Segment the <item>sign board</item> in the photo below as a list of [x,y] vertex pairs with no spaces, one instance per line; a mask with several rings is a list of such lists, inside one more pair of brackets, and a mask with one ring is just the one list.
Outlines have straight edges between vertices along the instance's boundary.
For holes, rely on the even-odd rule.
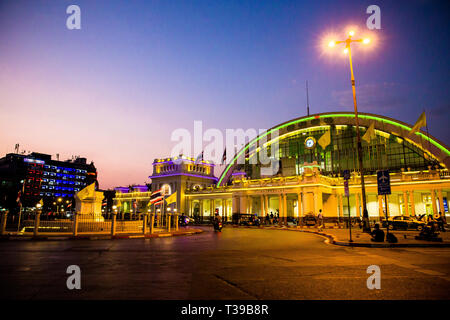
[[349,197],[349,185],[348,180],[345,180],[344,183],[345,196],[348,197]]
[[350,178],[350,170],[344,170],[343,173],[343,177],[345,180],[349,180]]
[[381,171],[377,171],[377,181],[378,191],[378,195],[387,195],[391,194],[390,178],[388,170],[379,170]]

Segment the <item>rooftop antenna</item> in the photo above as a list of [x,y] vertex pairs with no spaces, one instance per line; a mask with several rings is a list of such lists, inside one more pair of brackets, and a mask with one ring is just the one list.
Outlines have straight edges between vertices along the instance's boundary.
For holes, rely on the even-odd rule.
[[306,79],[306,88],[307,104],[307,116],[311,115],[310,114],[309,105],[309,97],[308,86],[308,82]]
[[15,144],[15,153],[18,154],[19,152],[19,143]]

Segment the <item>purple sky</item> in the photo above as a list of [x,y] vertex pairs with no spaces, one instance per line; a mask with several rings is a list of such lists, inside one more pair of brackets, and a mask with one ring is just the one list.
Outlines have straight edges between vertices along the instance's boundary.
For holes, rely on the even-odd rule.
[[[94,161],[98,169],[100,188],[148,182],[153,158],[168,156],[174,144],[170,140],[171,132],[178,128],[193,129],[193,120],[202,120],[204,128],[268,128],[285,121],[305,114],[305,81],[309,80],[311,112],[348,111],[353,110],[347,57],[338,48],[334,55],[323,54],[320,44],[326,33],[337,33],[343,38],[347,25],[357,25],[359,34],[369,34],[377,39],[369,50],[354,47],[354,61],[359,111],[386,115],[413,124],[423,110],[427,111],[430,133],[448,145],[450,141],[449,116],[449,7],[445,1],[377,1],[381,9],[381,30],[369,31],[365,26],[369,1],[176,1],[0,1],[0,153],[13,152],[15,143],[20,143],[21,149],[52,154],[60,153],[62,159],[80,155]],[[82,30],[66,29],[66,7],[75,3],[81,7]]]

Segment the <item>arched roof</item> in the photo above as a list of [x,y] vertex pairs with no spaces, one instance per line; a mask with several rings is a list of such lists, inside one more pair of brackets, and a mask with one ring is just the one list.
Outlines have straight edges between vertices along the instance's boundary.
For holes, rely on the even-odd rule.
[[[368,113],[358,113],[359,123],[360,127],[368,127],[373,122],[376,130],[396,135],[415,145],[437,160],[446,168],[450,168],[450,150],[445,144],[434,137],[422,131],[418,131],[413,135],[409,135],[412,126],[404,122],[384,116]],[[258,142],[261,138],[267,137],[268,143],[270,143],[270,137],[271,133],[277,130],[280,137],[284,134],[324,125],[355,125],[355,117],[354,113],[348,112],[333,112],[331,113],[321,113],[294,119],[275,126],[259,135],[243,147],[235,156],[226,167],[220,176],[217,185],[221,185],[225,181],[227,181],[236,165],[236,160],[253,145]]]

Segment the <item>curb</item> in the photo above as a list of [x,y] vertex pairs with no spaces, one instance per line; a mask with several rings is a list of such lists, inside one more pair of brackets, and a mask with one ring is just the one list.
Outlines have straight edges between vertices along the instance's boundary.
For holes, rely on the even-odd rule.
[[112,236],[110,235],[80,235],[75,237],[73,236],[47,236],[49,235],[33,237],[35,236],[24,236],[8,235],[0,237],[0,241],[50,241],[73,240],[108,240],[135,239],[141,239],[158,238],[180,236],[185,236],[197,234],[204,232],[200,229],[189,229],[189,231],[180,231],[166,232],[150,234],[142,235],[144,234],[125,234]]
[[[259,226],[258,229],[282,230],[302,232],[314,234],[327,238],[326,242],[330,244],[341,246],[357,247],[380,248],[400,248],[404,247],[415,248],[422,248],[426,247],[443,248],[450,247],[450,243],[416,243],[418,244],[410,243],[399,243],[395,244],[387,243],[367,243],[355,242],[341,241],[334,235],[322,232],[305,230],[300,229],[292,227],[271,227]],[[235,227],[240,227],[238,226],[232,226]],[[251,228],[247,226],[246,228]]]

